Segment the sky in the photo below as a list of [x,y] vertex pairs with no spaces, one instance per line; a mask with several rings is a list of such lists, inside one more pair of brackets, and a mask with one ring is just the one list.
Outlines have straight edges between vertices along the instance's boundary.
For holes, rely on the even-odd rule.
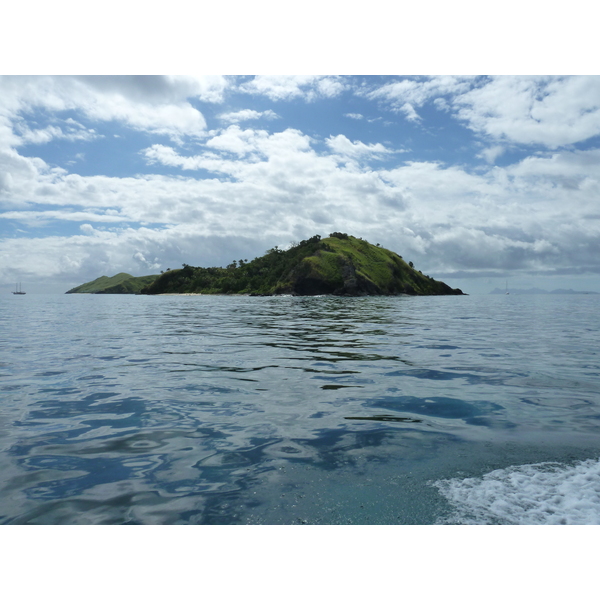
[[486,293],[497,287],[570,288],[600,292],[600,76],[317,75],[91,76],[8,75],[0,77],[0,290],[9,291],[20,281],[27,292],[62,292],[97,277],[122,272],[140,276],[183,265],[224,266],[233,260],[251,259],[276,246],[285,249],[292,242],[340,230],[395,251],[423,272],[469,293]]

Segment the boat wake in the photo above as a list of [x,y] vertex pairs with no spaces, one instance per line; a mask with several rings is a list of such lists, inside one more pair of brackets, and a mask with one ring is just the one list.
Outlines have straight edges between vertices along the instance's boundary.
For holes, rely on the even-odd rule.
[[479,478],[437,480],[433,485],[451,504],[454,512],[451,516],[440,520],[438,524],[522,524],[526,525],[545,524],[600,524],[600,460],[591,459],[572,465],[557,463],[543,463],[510,467],[493,471]]

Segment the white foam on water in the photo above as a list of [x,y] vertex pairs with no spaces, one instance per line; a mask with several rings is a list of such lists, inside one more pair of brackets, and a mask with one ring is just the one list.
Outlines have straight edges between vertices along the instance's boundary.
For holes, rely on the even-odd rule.
[[474,524],[521,524],[525,525],[546,524],[600,524],[600,460],[590,459],[571,466],[559,463],[543,463],[510,467],[490,472],[479,478],[440,480],[432,483],[452,505],[455,512],[449,517],[439,521],[445,523]]

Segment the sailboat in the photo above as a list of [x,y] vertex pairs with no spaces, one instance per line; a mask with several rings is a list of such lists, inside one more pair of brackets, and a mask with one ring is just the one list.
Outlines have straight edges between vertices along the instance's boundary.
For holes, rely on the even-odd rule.
[[13,294],[18,295],[25,295],[26,293],[21,290],[21,285],[19,282],[18,287],[16,284],[16,288]]
[[507,285],[507,280],[506,282],[506,289],[505,294],[508,295],[509,295],[509,293]]

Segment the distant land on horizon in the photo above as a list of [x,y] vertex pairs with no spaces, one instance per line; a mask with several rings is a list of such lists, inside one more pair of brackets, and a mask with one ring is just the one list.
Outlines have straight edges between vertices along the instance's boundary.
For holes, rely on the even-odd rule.
[[577,291],[570,289],[557,289],[550,291],[538,288],[520,289],[517,288],[505,290],[496,288],[489,293],[492,294],[500,294],[504,295],[507,293],[514,295],[526,295],[534,294],[543,295],[552,294],[557,295],[590,294],[598,294],[597,292],[585,291]]

